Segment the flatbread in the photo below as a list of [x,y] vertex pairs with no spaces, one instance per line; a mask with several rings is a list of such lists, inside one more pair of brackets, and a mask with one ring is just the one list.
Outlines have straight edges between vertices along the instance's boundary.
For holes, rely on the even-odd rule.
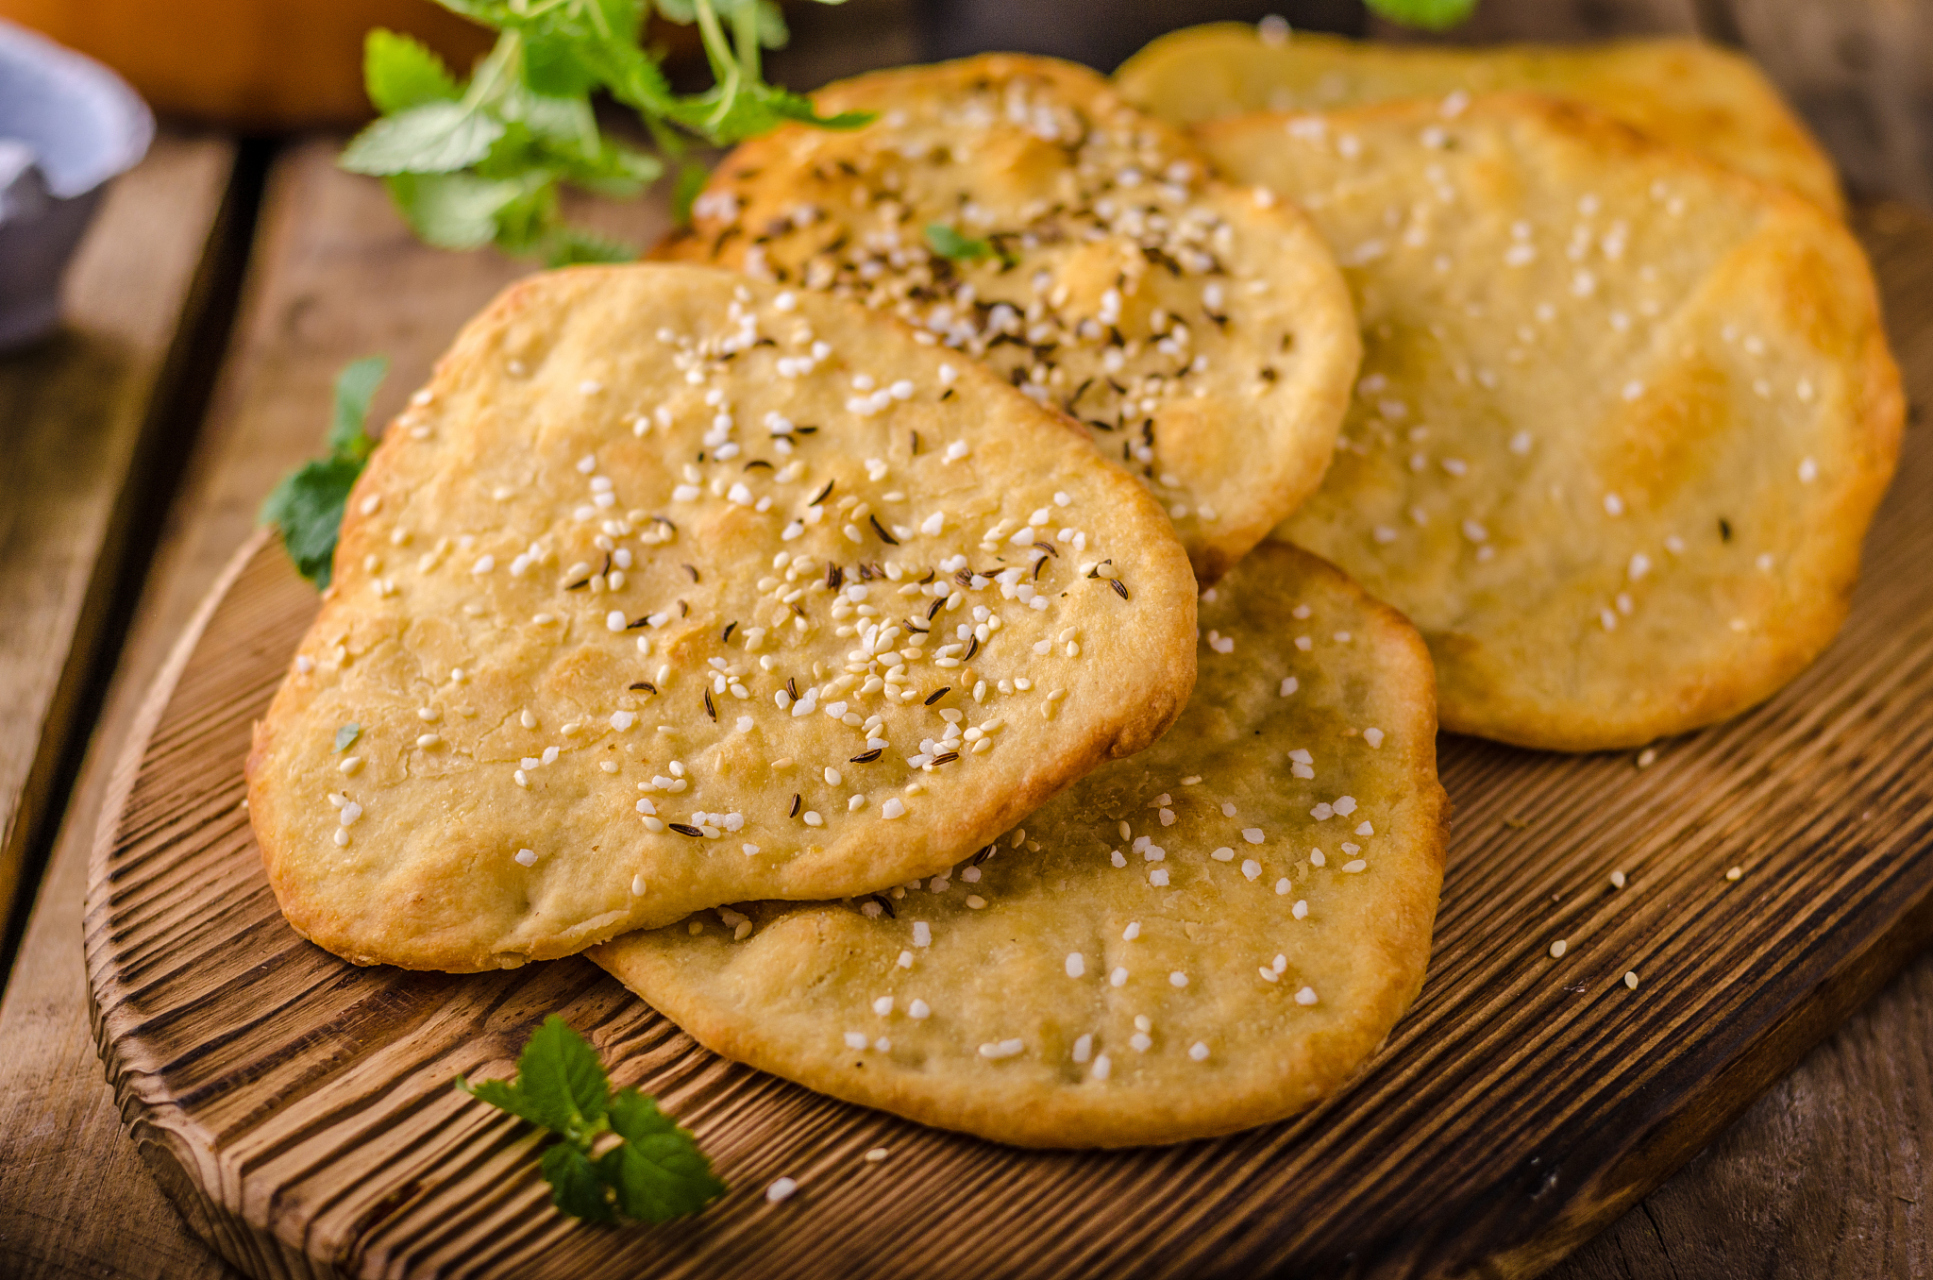
[[1327,483],[1278,533],[1333,561],[1420,626],[1437,661],[1441,718],[1447,728],[1534,747],[1582,751],[1633,745],[1728,718],[1772,694],[1819,654],[1844,619],[1865,528],[1894,468],[1904,407],[1866,259],[1845,227],[1809,203],[1655,142],[1583,107],[1521,94],[1442,105],[1412,100],[1320,116],[1251,116],[1202,127],[1218,165],[1305,203],[1346,267],[1366,331],[1363,376]]
[[1285,41],[1239,23],[1187,28],[1157,39],[1123,64],[1114,77],[1122,96],[1173,124],[1188,125],[1259,110],[1314,111],[1347,109],[1396,98],[1527,90],[1580,100],[1659,140],[1687,147],[1738,172],[1786,187],[1839,217],[1845,207],[1832,162],[1754,62],[1739,54],[1690,38],[1633,39],[1575,47],[1521,44],[1469,49],[1362,42],[1328,34],[1298,32]]
[[1430,662],[1415,630],[1328,565],[1291,547],[1262,546],[1201,599],[1200,683],[1176,727],[1149,751],[1099,770],[950,874],[867,900],[805,905],[758,903],[603,945],[589,954],[708,1048],[840,1098],[1007,1143],[1058,1148],[1178,1142],[1281,1120],[1336,1090],[1380,1047],[1421,986],[1443,869],[1447,803],[1436,777]]
[[724,901],[851,894],[946,867],[1107,758],[1140,750],[1172,722],[1193,684],[1195,585],[1171,526],[1143,489],[1098,459],[1078,433],[967,359],[916,344],[902,328],[836,299],[794,293],[701,267],[645,266],[552,272],[514,287],[470,325],[378,449],[352,496],[326,602],[257,736],[249,766],[251,814],[274,890],[293,926],[353,961],[466,972],[560,955]]
[[[859,298],[982,360],[1041,401],[1089,424],[1101,453],[1145,481],[1170,513],[1203,583],[1214,580],[1314,490],[1326,466],[1360,352],[1346,290],[1318,235],[1299,214],[1204,180],[1201,156],[1175,131],[1132,110],[1092,71],[1051,60],[1000,55],[867,75],[816,93],[821,111],[876,110],[877,121],[852,133],[792,126],[743,145],[724,160],[695,207],[692,231],[662,251]],[[937,224],[998,249],[975,262],[932,253],[926,228]]]

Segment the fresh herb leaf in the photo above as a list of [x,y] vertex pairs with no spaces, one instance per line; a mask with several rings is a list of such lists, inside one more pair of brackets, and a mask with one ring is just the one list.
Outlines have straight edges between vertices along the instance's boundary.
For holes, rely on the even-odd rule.
[[925,228],[925,239],[932,250],[946,258],[957,261],[976,261],[992,255],[995,250],[989,240],[969,237],[943,224],[933,223]]
[[353,362],[337,376],[331,422],[326,438],[329,456],[306,463],[285,477],[262,505],[260,522],[278,528],[287,552],[301,574],[325,591],[331,582],[333,557],[348,496],[374,444],[365,431],[370,402],[387,369],[387,358],[371,357]]
[[340,159],[342,167],[353,172],[381,176],[403,173],[436,174],[459,171],[484,159],[508,129],[502,119],[484,114],[459,102],[431,102],[376,121],[351,141]]
[[339,753],[344,751],[355,742],[361,733],[360,725],[352,722],[339,727],[334,739],[334,752]]
[[374,356],[359,359],[344,367],[335,380],[332,416],[327,443],[332,456],[365,460],[375,445],[367,433],[366,426],[373,397],[387,374],[388,362],[386,357]]
[[[367,92],[384,115],[352,140],[339,161],[347,170],[386,178],[391,195],[419,237],[438,247],[461,249],[492,243],[511,254],[541,258],[553,264],[631,259],[635,249],[564,225],[560,194],[567,184],[608,196],[632,196],[671,166],[677,173],[674,205],[688,209],[697,168],[687,155],[693,144],[727,145],[795,121],[828,128],[856,128],[872,118],[866,112],[820,117],[808,99],[763,82],[760,49],[783,46],[789,33],[774,0],[459,0],[438,0],[444,7],[499,32],[497,44],[468,81],[457,81],[431,51],[405,36],[377,29],[366,39],[364,68]],[[703,93],[682,96],[674,92],[655,58],[639,41],[653,7],[671,21],[696,23],[716,84]],[[590,96],[600,91],[637,112],[662,157],[609,141],[600,134]]]
[[1380,16],[1399,24],[1434,31],[1447,30],[1468,20],[1476,8],[1477,0],[1365,0],[1367,7]]
[[511,1081],[454,1082],[458,1089],[556,1134],[562,1140],[546,1149],[539,1164],[558,1210],[584,1220],[607,1223],[622,1217],[656,1224],[697,1212],[726,1190],[692,1137],[633,1087],[612,1095],[604,1068],[591,1046],[555,1014],[534,1033],[519,1058],[517,1077]]
[[626,1140],[599,1159],[599,1169],[616,1193],[617,1206],[627,1217],[657,1223],[696,1212],[726,1190],[686,1132],[660,1110],[654,1100],[627,1086],[611,1102],[608,1113],[610,1128]]
[[364,79],[371,102],[384,114],[394,114],[433,102],[458,100],[463,95],[461,89],[440,58],[420,42],[406,35],[379,29],[370,32],[365,44]]
[[540,1159],[540,1171],[551,1187],[552,1202],[563,1213],[588,1221],[608,1224],[617,1220],[610,1184],[599,1166],[578,1147],[567,1143],[559,1143],[546,1148]]

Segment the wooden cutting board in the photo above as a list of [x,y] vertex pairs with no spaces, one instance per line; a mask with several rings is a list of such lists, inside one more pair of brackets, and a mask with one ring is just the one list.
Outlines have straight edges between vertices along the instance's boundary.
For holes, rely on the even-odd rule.
[[[1441,766],[1457,815],[1429,981],[1382,1056],[1343,1094],[1298,1121],[1186,1146],[1105,1154],[1007,1150],[834,1101],[712,1056],[581,959],[474,977],[354,968],[302,941],[280,919],[248,828],[241,771],[252,720],[263,712],[317,603],[276,549],[258,540],[241,552],[161,678],[121,770],[93,862],[85,932],[97,1041],[139,1151],[195,1229],[250,1276],[1191,1276],[1516,1277],[1538,1272],[1655,1186],[1933,936],[1933,440],[1909,429],[1900,475],[1869,540],[1864,582],[1846,630],[1821,661],[1771,703],[1739,721],[1636,753],[1564,758],[1446,737]],[[696,1132],[733,1192],[697,1219],[659,1228],[597,1229],[556,1216],[536,1171],[534,1134],[449,1087],[456,1074],[507,1075],[527,1033],[554,1011],[593,1039],[620,1082],[640,1085]],[[1916,404],[1933,388],[1933,240],[1909,214],[1881,209],[1862,227],[1887,292],[1895,339]],[[796,1197],[772,1207],[761,1193],[780,1174],[800,1182]]]

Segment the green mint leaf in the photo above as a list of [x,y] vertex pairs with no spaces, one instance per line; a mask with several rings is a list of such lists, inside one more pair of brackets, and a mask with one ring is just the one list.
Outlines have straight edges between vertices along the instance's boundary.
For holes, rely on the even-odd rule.
[[360,725],[352,722],[344,725],[338,729],[334,739],[334,751],[339,754],[344,751],[355,742],[361,733]]
[[299,572],[321,589],[327,589],[331,580],[332,560],[348,495],[364,463],[358,459],[331,458],[309,462],[284,478],[264,503],[260,515],[261,522],[279,529],[286,549]]
[[541,1127],[548,1128],[549,1111],[523,1092],[516,1081],[488,1080],[472,1083],[459,1076],[454,1083],[458,1089],[497,1108]]
[[420,42],[406,35],[378,28],[370,31],[366,37],[364,55],[364,78],[367,93],[372,103],[384,114],[396,113],[433,102],[458,100],[463,92],[440,58]]
[[1380,16],[1399,24],[1434,31],[1442,31],[1464,23],[1476,9],[1477,0],[1365,0],[1367,7]]
[[553,97],[580,98],[598,86],[599,78],[596,68],[581,55],[574,41],[534,36],[526,39],[524,47],[524,64],[525,82],[533,93]]
[[936,254],[955,261],[976,261],[991,256],[995,250],[988,240],[969,237],[944,224],[934,223],[927,226],[924,233],[927,244]]
[[652,1099],[627,1086],[611,1102],[608,1113],[611,1129],[626,1140],[597,1159],[598,1170],[616,1193],[618,1207],[625,1216],[656,1224],[697,1212],[726,1190],[690,1134],[659,1110]]
[[354,361],[342,369],[335,380],[331,423],[327,437],[328,448],[333,457],[361,460],[368,456],[374,444],[366,429],[371,403],[375,393],[387,374],[389,362],[386,356],[369,356]]
[[558,231],[547,254],[547,264],[553,268],[573,265],[623,263],[636,260],[637,252],[632,246],[576,228],[565,227]]
[[455,102],[432,102],[377,120],[352,139],[338,163],[351,172],[380,176],[408,173],[423,174],[452,173],[482,160],[505,130],[503,122]]
[[616,1215],[611,1202],[611,1191],[598,1166],[577,1147],[568,1143],[558,1143],[544,1150],[539,1169],[551,1188],[553,1204],[562,1212],[591,1222],[612,1223]]
[[531,1038],[519,1059],[516,1086],[547,1118],[538,1122],[557,1132],[573,1138],[590,1133],[604,1120],[609,1099],[609,1083],[600,1059],[588,1043],[556,1015],[549,1016]]
[[487,179],[468,174],[400,174],[385,179],[392,197],[417,236],[434,247],[459,250],[479,248],[497,237],[499,213],[507,206],[527,194],[523,183],[506,179]]

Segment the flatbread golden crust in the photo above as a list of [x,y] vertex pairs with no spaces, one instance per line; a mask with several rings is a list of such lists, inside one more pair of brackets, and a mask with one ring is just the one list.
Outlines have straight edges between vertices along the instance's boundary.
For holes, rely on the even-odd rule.
[[1737,172],[1785,187],[1839,217],[1846,211],[1833,164],[1756,64],[1746,57],[1690,38],[1636,39],[1573,47],[1520,44],[1470,49],[1362,42],[1328,34],[1296,32],[1289,40],[1272,40],[1246,24],[1213,24],[1174,32],[1151,43],[1117,70],[1114,83],[1125,98],[1174,125],[1190,125],[1249,112],[1342,110],[1400,98],[1529,90],[1579,100],[1659,140],[1692,149]]
[[1250,116],[1202,127],[1218,165],[1304,203],[1346,266],[1366,331],[1363,376],[1325,488],[1276,533],[1325,555],[1418,623],[1435,654],[1444,727],[1528,746],[1577,751],[1630,746],[1725,719],[1769,696],[1808,664],[1834,636],[1848,605],[1864,531],[1894,469],[1904,409],[1867,262],[1845,227],[1806,202],[1655,142],[1583,107],[1525,95],[1495,95],[1456,110],[1414,100],[1319,116]]
[[249,765],[251,815],[275,893],[292,925],[325,948],[356,961],[465,972],[557,956],[724,901],[851,894],[945,867],[1106,759],[1140,750],[1172,722],[1193,684],[1195,584],[1170,524],[1141,487],[1100,461],[1079,434],[968,360],[916,344],[902,328],[836,299],[794,293],[703,267],[647,266],[553,272],[514,287],[472,323],[380,445],[351,498],[326,602],[258,733]]
[[1199,685],[1174,730],[1143,754],[1102,768],[951,874],[862,901],[803,905],[760,903],[606,944],[589,955],[710,1049],[841,1098],[1010,1144],[1052,1147],[1121,1146],[1184,1141],[1280,1120],[1334,1092],[1378,1050],[1421,986],[1442,875],[1447,804],[1436,775],[1430,659],[1408,622],[1313,556],[1281,545],[1260,547],[1203,598]]
[[[1052,60],[998,55],[869,75],[822,89],[814,98],[821,111],[876,110],[877,121],[852,133],[791,126],[741,146],[723,161],[695,207],[692,230],[660,250],[664,256],[719,264],[860,299],[981,360],[1042,402],[1087,423],[1102,454],[1147,483],[1171,515],[1203,583],[1214,580],[1315,489],[1327,464],[1360,352],[1346,288],[1314,229],[1296,212],[1204,180],[1200,154],[1175,131],[1131,109],[1093,72]],[[962,258],[934,253],[927,228],[937,225],[972,243]]]

